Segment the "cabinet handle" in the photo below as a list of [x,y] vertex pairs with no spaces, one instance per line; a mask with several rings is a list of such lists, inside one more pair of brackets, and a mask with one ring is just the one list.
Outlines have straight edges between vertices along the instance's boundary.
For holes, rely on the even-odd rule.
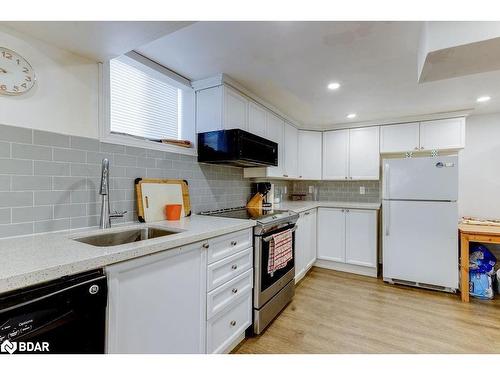
[[352,180],[352,177],[350,177],[348,178]]
[[208,243],[204,243],[202,246],[203,248],[208,249],[209,248],[209,244]]
[[310,215],[310,212],[306,212],[305,215]]
[[343,210],[342,208],[341,212],[345,212],[344,208]]
[[231,326],[235,326],[236,325],[236,321],[234,320],[233,319],[230,323]]
[[422,147],[420,147],[421,150],[425,150],[424,149],[423,145]]
[[238,245],[237,244],[237,241],[231,241],[231,245],[234,246]]
[[231,268],[234,270],[236,270],[238,268],[237,264],[233,264]]
[[345,178],[346,179],[348,179],[347,175]]
[[235,294],[239,291],[238,290],[237,288],[233,288],[232,291],[233,294]]
[[302,176],[299,176],[299,178],[302,178]]
[[287,174],[283,174],[283,177],[288,177],[288,175]]
[[346,209],[346,212],[349,212],[349,209]]
[[416,150],[418,150],[420,148],[417,146],[413,148]]

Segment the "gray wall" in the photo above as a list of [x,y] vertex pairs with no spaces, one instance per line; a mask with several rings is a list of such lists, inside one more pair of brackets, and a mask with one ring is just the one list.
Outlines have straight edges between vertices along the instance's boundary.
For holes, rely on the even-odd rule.
[[0,237],[12,236],[94,226],[98,225],[100,204],[98,192],[101,160],[106,156],[110,161],[110,187],[111,209],[129,211],[125,217],[114,222],[126,222],[136,220],[134,188],[134,178],[139,177],[186,179],[189,184],[192,209],[195,213],[205,210],[245,205],[250,193],[250,181],[243,179],[243,170],[239,168],[199,164],[195,157],[100,142],[95,139],[71,136],[23,128],[0,125]]

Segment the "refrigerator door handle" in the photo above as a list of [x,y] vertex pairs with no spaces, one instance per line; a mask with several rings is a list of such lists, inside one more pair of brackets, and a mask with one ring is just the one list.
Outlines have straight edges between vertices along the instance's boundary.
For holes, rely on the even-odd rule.
[[385,199],[390,199],[389,194],[390,189],[389,188],[389,184],[390,168],[388,163],[385,163],[384,166],[384,181],[385,195]]
[[390,225],[390,201],[386,201],[385,204],[385,208],[383,212],[385,217],[385,235],[388,236],[390,235],[390,229],[389,231]]

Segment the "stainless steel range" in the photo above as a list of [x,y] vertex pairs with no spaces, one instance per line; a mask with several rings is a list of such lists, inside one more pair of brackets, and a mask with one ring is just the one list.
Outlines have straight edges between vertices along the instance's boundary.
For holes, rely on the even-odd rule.
[[254,228],[254,290],[253,305],[254,309],[253,324],[253,330],[254,334],[260,334],[292,299],[294,294],[295,261],[295,233],[292,234],[293,256],[284,268],[278,270],[271,274],[266,271],[269,257],[269,248],[272,235],[291,229],[294,233],[299,215],[293,211],[264,209],[248,209],[243,207],[204,212],[200,214],[206,215],[242,219],[252,219],[258,223]]

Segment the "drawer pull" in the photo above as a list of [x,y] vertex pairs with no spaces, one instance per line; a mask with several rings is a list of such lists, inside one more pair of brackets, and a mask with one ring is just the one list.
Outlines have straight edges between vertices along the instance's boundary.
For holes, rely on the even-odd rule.
[[237,288],[233,288],[232,291],[233,294],[235,294],[239,291],[238,290]]
[[237,244],[237,241],[231,241],[231,245],[234,246],[238,245]]
[[231,268],[234,270],[236,270],[238,268],[237,264],[233,264]]
[[230,323],[231,326],[235,326],[237,322],[234,320],[233,319]]
[[202,246],[203,248],[208,249],[209,248],[209,244],[208,243],[204,243]]

